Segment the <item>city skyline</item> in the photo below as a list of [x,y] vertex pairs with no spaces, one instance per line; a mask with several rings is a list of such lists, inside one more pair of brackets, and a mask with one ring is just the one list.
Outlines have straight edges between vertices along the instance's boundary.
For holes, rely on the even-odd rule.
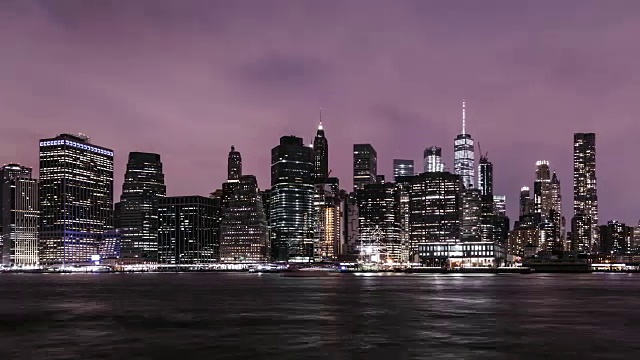
[[[635,161],[627,148],[634,140],[632,99],[636,84],[627,80],[633,69],[623,59],[635,59],[634,49],[615,39],[636,29],[630,9],[637,4],[602,6],[580,2],[581,8],[599,13],[597,22],[570,17],[573,2],[562,2],[549,21],[543,21],[542,14],[548,5],[531,3],[528,14],[507,2],[492,2],[486,11],[462,2],[477,11],[472,19],[469,11],[451,12],[451,5],[399,3],[393,13],[383,18],[380,4],[373,1],[367,10],[370,19],[358,18],[354,4],[294,4],[286,14],[278,14],[273,5],[257,6],[273,15],[275,20],[263,20],[246,5],[229,4],[224,7],[192,2],[182,9],[188,20],[197,12],[220,20],[221,30],[199,29],[182,17],[170,15],[175,5],[166,2],[167,14],[142,16],[145,1],[135,5],[115,4],[113,9],[101,9],[78,3],[75,7],[14,1],[0,5],[0,31],[9,29],[20,46],[5,59],[7,65],[1,69],[0,117],[12,123],[0,135],[0,164],[17,163],[37,169],[37,141],[63,132],[86,133],[97,143],[116,151],[114,198],[119,198],[127,155],[131,150],[160,153],[166,168],[168,195],[205,195],[218,188],[226,178],[226,153],[232,144],[243,153],[246,172],[257,176],[260,189],[269,188],[269,151],[282,135],[302,136],[308,145],[318,127],[317,109],[323,107],[323,125],[331,146],[329,167],[345,189],[351,189],[352,146],[356,143],[372,143],[378,154],[379,172],[392,180],[392,159],[411,159],[420,165],[423,150],[430,145],[442,147],[444,163],[453,171],[453,140],[460,130],[459,101],[467,100],[468,131],[483,147],[494,166],[495,194],[506,195],[509,217],[516,219],[519,188],[533,185],[536,160],[548,160],[563,184],[563,214],[569,219],[572,214],[572,135],[577,132],[595,132],[598,137],[598,199],[600,224],[613,219],[635,226],[640,210],[633,196],[633,184],[617,174],[615,164]],[[308,11],[318,16],[308,24],[311,30],[328,29],[327,19],[347,27],[347,37],[337,40],[335,32],[311,42],[308,34],[287,35],[286,30],[308,20]],[[354,55],[343,48],[370,29],[375,20],[382,20],[383,50],[365,42]],[[468,21],[480,29],[460,29],[458,34],[446,35],[447,44],[422,39],[444,23]],[[574,27],[599,34],[588,40],[575,38],[570,32],[556,39],[529,31],[546,25],[551,31]],[[221,18],[230,14],[247,14],[244,26],[250,37]],[[161,42],[143,37],[143,29],[161,37],[164,23],[169,22],[173,34]],[[272,49],[258,43],[255,51],[239,49],[253,43],[251,36],[277,42]],[[528,31],[531,49],[508,37]],[[205,36],[231,56],[218,56],[204,41]],[[278,31],[260,34],[261,21],[275,22],[270,27]],[[493,67],[488,64],[504,54],[510,63]],[[36,40],[32,35],[35,30],[46,30],[46,40]],[[538,82],[532,85],[520,71],[533,73]],[[429,10],[439,14],[443,20],[428,22]],[[475,53],[471,60],[455,55],[464,50]],[[526,18],[531,22],[526,29],[515,25]],[[470,38],[492,50],[484,51],[471,43]],[[404,47],[414,42],[426,43],[418,49]],[[344,77],[356,65],[363,72]],[[124,18],[137,19],[134,26],[124,23]],[[379,58],[386,62],[362,62],[367,58]],[[498,29],[505,29],[505,35],[494,39]],[[395,40],[406,38],[408,43],[391,44]],[[443,60],[456,60],[443,69]],[[498,14],[490,13],[497,5],[502,11]],[[131,35],[124,44],[118,36]],[[564,48],[559,56],[552,51]],[[166,52],[172,46],[180,51]],[[600,47],[607,51],[591,53]],[[228,87],[217,86],[223,80]]]

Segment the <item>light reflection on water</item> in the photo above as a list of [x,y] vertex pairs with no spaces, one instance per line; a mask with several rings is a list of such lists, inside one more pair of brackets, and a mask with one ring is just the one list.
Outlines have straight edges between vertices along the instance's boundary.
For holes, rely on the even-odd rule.
[[640,277],[636,275],[480,275],[345,276],[318,278],[288,278],[273,274],[77,274],[66,276],[14,274],[0,276],[0,359],[158,359],[174,354],[182,358],[223,359],[354,359],[367,358],[492,359],[585,358],[611,359],[626,358],[640,351]]

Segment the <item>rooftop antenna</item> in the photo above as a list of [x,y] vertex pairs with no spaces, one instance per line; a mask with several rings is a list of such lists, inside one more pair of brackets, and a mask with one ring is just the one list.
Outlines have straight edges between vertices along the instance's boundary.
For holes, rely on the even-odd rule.
[[466,134],[466,111],[465,100],[463,100],[462,105],[462,133],[463,135]]
[[319,123],[318,130],[323,130],[322,121],[322,108],[320,108],[319,111],[319,121],[320,119]]

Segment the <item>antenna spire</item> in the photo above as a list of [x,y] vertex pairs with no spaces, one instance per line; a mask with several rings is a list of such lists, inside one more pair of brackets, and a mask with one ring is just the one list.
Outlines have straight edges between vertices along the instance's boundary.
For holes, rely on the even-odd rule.
[[465,102],[463,99],[462,106],[462,134],[466,134],[466,109]]
[[318,130],[323,130],[322,121],[322,108],[320,108],[319,111],[319,123]]

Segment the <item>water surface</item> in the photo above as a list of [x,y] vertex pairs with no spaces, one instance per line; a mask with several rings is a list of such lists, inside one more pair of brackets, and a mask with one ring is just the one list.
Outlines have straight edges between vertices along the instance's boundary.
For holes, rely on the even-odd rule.
[[394,275],[344,276],[321,278],[289,278],[274,274],[185,273],[181,274],[6,274],[0,275],[0,359],[279,359],[541,359],[633,359],[640,355],[640,276],[636,274],[530,275]]

